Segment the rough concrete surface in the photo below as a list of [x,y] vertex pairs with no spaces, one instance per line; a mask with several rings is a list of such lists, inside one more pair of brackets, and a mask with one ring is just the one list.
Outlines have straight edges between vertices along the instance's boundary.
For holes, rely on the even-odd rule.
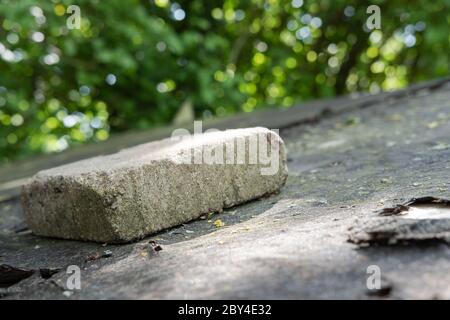
[[106,243],[124,242],[140,238],[152,233],[187,222],[209,213],[218,211],[278,191],[287,179],[286,154],[283,142],[276,133],[264,128],[248,128],[206,133],[166,139],[125,149],[115,154],[83,160],[37,173],[23,189],[22,202],[28,226],[34,234],[67,239],[89,240]]
[[[7,279],[10,285],[0,290],[3,299],[102,299],[113,298],[136,299],[212,298],[281,299],[341,298],[346,299],[450,299],[450,250],[448,243],[440,241],[408,241],[404,243],[386,244],[375,242],[362,246],[349,242],[350,230],[366,219],[378,219],[380,210],[397,206],[413,198],[429,197],[450,199],[448,172],[450,165],[450,92],[448,82],[442,81],[397,93],[376,95],[371,98],[344,98],[319,103],[318,107],[327,106],[331,111],[313,120],[290,122],[278,126],[288,151],[289,178],[280,193],[225,210],[149,237],[136,243],[117,245],[50,239],[33,235],[26,227],[17,197],[0,203],[0,264],[21,270],[0,273],[0,279]],[[65,271],[70,264],[81,267],[81,290],[67,291],[66,283],[69,276]],[[368,275],[367,268],[372,265],[380,266],[383,290],[369,290],[366,285]],[[301,107],[294,109],[299,115],[303,112]],[[396,215],[381,217],[399,219]],[[272,112],[269,119],[277,119]]]

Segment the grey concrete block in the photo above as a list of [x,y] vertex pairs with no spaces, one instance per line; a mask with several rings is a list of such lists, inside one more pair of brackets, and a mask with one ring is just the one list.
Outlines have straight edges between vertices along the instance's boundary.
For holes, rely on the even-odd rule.
[[110,155],[97,157],[39,172],[22,189],[22,204],[28,225],[35,234],[61,238],[113,243],[130,241],[195,219],[206,213],[220,210],[278,191],[287,179],[286,152],[281,138],[273,131],[263,128],[250,128],[207,133],[162,140],[141,145]]

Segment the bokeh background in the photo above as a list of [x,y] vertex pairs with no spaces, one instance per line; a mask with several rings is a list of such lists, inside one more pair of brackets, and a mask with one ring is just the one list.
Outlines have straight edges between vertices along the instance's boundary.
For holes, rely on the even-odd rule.
[[[259,108],[288,108],[301,101],[356,92],[376,93],[385,90],[395,90],[416,82],[449,75],[450,49],[450,1],[408,0],[365,1],[337,0],[310,1],[306,0],[281,1],[277,0],[190,0],[112,0],[108,1],[0,0],[0,164],[41,153],[59,152],[71,146],[108,139],[111,133],[172,123],[181,108],[194,113],[197,119],[226,116],[238,112],[251,112]],[[381,7],[381,29],[371,31],[364,27],[369,14],[365,11],[372,3]],[[81,10],[81,29],[69,30],[66,25],[68,5],[78,5]]]

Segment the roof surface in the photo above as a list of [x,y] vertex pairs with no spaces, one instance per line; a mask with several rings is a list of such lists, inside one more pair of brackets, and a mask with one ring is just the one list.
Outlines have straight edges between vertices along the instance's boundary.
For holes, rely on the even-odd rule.
[[[221,129],[259,125],[279,130],[288,150],[289,179],[279,194],[242,205],[155,235],[138,242],[122,245],[107,245],[43,238],[32,235],[25,227],[16,188],[29,176],[39,170],[97,154],[114,152],[123,147],[167,136],[173,128],[167,128],[118,136],[103,145],[78,148],[63,154],[12,165],[1,169],[0,201],[0,288],[0,297],[7,299],[28,298],[85,299],[125,298],[140,299],[155,298],[188,299],[345,298],[367,299],[382,298],[450,299],[450,271],[449,225],[445,199],[450,199],[449,169],[450,165],[450,83],[445,79],[416,86],[397,92],[324,100],[305,104],[286,110],[272,110],[211,122],[207,126]],[[413,198],[423,199],[420,205],[429,206],[442,205],[442,216],[414,219],[397,215],[410,205]],[[65,287],[68,276],[66,269],[70,264],[81,267],[81,289],[68,293]],[[372,291],[367,288],[368,267],[374,265],[380,268],[383,289]],[[379,210],[393,214],[381,217]]]

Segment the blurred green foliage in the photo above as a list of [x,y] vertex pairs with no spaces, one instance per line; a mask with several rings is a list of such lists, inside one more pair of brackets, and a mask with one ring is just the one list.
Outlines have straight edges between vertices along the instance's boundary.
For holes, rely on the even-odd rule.
[[[288,108],[298,101],[358,91],[375,92],[400,88],[417,81],[443,76],[449,73],[449,45],[450,1],[400,0],[390,1],[323,0],[319,1],[299,0],[288,1],[274,0],[193,0],[189,1],[173,0],[75,0],[71,1],[45,0],[1,0],[0,5],[0,163],[42,152],[57,152],[76,144],[107,139],[110,133],[135,128],[145,128],[170,122],[183,102],[191,101],[197,118],[226,115],[240,111],[249,112],[264,106]],[[366,9],[371,3],[381,6],[381,30],[368,31],[364,26],[368,16]],[[68,6],[74,4],[81,8],[81,29],[70,30],[66,25]]]

